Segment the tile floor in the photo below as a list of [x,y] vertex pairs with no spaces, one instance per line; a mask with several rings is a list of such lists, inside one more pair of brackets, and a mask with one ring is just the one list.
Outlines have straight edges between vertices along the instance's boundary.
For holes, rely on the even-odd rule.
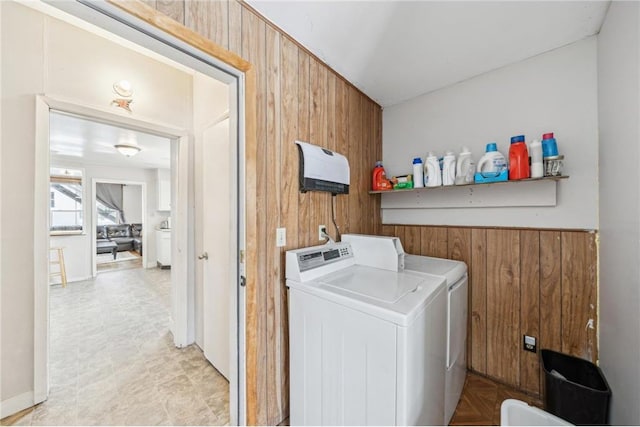
[[[134,251],[128,251],[128,254],[135,257],[134,259],[123,260],[119,261],[111,261],[102,263],[97,261],[97,272],[100,273],[108,271],[113,271],[125,269],[136,268],[142,268],[142,256]],[[121,254],[122,252],[117,253]]]
[[510,398],[521,400],[533,406],[542,407],[542,403],[538,398],[525,394],[505,385],[496,382],[492,380],[472,373],[468,373],[466,379],[461,398],[449,425],[500,425],[500,407],[503,401]]
[[72,283],[65,288],[55,286],[51,288],[50,309],[51,328],[50,353],[50,395],[47,401],[10,419],[4,419],[14,425],[225,425],[229,423],[228,383],[204,358],[200,349],[193,345],[183,349],[175,348],[168,328],[169,316],[170,271],[157,269],[131,269],[102,273],[94,280]]

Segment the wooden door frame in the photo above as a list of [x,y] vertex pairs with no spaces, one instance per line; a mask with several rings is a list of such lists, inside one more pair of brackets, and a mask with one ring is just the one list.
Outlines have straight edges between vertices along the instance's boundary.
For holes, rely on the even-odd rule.
[[245,336],[244,360],[240,352],[240,361],[245,363],[245,418],[238,421],[245,421],[249,425],[255,425],[258,420],[259,405],[258,398],[258,366],[257,327],[258,311],[256,287],[258,282],[257,253],[257,214],[256,191],[257,161],[257,112],[256,73],[253,65],[234,53],[229,51],[140,1],[122,0],[105,0],[110,4],[164,33],[183,42],[207,55],[213,57],[241,73],[245,83],[239,89],[244,104],[244,129],[240,129],[244,138],[244,155],[240,160],[245,179],[244,194],[245,253],[244,264],[240,268],[246,279],[245,304],[239,301],[239,316],[244,314],[245,326],[244,331],[237,331]]

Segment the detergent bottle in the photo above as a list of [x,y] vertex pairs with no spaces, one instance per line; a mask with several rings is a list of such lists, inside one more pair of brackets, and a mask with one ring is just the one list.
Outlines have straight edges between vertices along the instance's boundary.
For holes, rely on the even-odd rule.
[[485,153],[478,163],[475,175],[475,183],[485,183],[505,181],[508,179],[508,173],[506,161],[504,155],[497,150],[497,145],[494,141],[487,144]]
[[528,154],[528,150],[525,141],[525,135],[519,135],[511,138],[511,144],[509,150],[509,180],[516,180],[525,179],[530,177],[530,171]]
[[443,186],[450,186],[454,185],[455,181],[456,173],[456,158],[453,152],[447,151],[443,159],[442,180]]
[[381,161],[377,161],[373,170],[372,179],[372,190],[375,191],[391,190],[392,186],[390,182],[386,177],[386,173],[383,166]]
[[531,178],[540,178],[544,176],[543,155],[541,140],[535,139],[530,143],[529,150],[531,157]]
[[425,187],[437,187],[442,185],[442,177],[441,173],[440,164],[437,156],[433,153],[429,152],[425,161]]
[[413,188],[419,188],[424,187],[424,167],[421,158],[417,157],[413,159]]
[[456,165],[456,172],[455,185],[462,185],[469,184],[474,182],[475,164],[473,163],[472,154],[467,147],[463,147],[458,157]]
[[543,158],[554,157],[559,155],[558,150],[556,138],[554,137],[554,133],[544,133],[542,139],[541,146],[542,144]]

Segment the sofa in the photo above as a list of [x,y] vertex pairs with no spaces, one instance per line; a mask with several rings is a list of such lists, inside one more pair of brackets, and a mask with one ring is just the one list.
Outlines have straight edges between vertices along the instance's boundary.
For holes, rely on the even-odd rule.
[[97,226],[97,253],[107,253],[112,252],[115,260],[116,252],[135,250],[142,256],[142,224],[120,224],[118,225],[111,225]]

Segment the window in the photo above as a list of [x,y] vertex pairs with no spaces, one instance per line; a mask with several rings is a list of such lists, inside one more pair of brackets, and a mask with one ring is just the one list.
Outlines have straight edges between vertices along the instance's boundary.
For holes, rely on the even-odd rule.
[[82,233],[83,229],[83,198],[82,171],[76,170],[52,168],[50,178],[50,231],[54,234]]
[[114,225],[120,223],[120,213],[115,209],[105,206],[101,201],[96,198],[97,220],[97,225]]

